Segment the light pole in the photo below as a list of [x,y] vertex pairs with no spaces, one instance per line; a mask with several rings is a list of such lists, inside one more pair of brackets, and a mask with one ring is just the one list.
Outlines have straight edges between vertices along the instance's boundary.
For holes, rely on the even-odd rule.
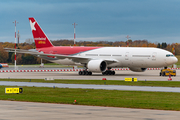
[[128,34],[126,38],[127,38],[127,47],[129,47],[129,40],[128,42],[129,38],[131,38]]
[[19,44],[20,36],[19,31],[18,29],[17,38],[17,46]]
[[77,25],[79,25],[74,22],[72,25],[74,25],[74,46],[76,46],[75,43],[76,34],[75,33],[75,26]]
[[19,23],[17,22],[16,21],[16,20],[12,23],[15,23],[15,60],[14,58],[15,62],[15,71],[16,69],[16,23]]

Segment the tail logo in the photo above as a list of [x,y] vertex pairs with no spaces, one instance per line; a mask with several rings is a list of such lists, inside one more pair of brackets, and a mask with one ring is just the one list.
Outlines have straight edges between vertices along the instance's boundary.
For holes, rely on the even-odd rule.
[[36,40],[46,40],[46,38],[33,38]]
[[35,25],[36,21],[35,21],[32,23],[31,19],[30,22],[31,29],[36,31]]
[[31,29],[34,39],[36,46],[36,48],[52,47],[53,47],[52,43],[51,42],[41,28],[36,20],[32,17],[30,18],[29,19]]

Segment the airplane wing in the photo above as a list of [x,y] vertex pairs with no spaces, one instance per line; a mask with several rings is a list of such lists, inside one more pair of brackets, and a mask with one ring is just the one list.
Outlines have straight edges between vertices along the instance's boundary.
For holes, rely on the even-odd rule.
[[[93,58],[86,57],[82,56],[73,56],[71,55],[69,56],[57,54],[46,54],[42,52],[38,52],[36,49],[24,50],[20,49],[16,49],[17,54],[18,53],[22,53],[34,55],[41,58],[42,57],[49,57],[59,59],[67,59],[67,58],[75,62],[80,63],[78,62],[82,63],[86,63],[93,59]],[[106,61],[107,64],[109,64],[117,62],[119,62],[115,59],[104,59],[102,60]],[[15,52],[15,49],[9,48],[4,48],[4,50],[6,50],[8,52]]]

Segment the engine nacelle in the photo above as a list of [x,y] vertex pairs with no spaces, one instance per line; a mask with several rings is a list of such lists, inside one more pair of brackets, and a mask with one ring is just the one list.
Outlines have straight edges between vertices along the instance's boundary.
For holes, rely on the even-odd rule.
[[87,65],[88,70],[92,72],[104,72],[106,70],[107,66],[106,62],[102,60],[90,60]]
[[143,72],[148,68],[142,68],[132,67],[128,69],[132,70],[130,71],[139,72]]

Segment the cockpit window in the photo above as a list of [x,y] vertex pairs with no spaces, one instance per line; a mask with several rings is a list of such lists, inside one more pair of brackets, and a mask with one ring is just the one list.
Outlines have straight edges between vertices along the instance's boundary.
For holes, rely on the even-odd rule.
[[173,57],[175,55],[171,54],[167,54],[166,57]]

